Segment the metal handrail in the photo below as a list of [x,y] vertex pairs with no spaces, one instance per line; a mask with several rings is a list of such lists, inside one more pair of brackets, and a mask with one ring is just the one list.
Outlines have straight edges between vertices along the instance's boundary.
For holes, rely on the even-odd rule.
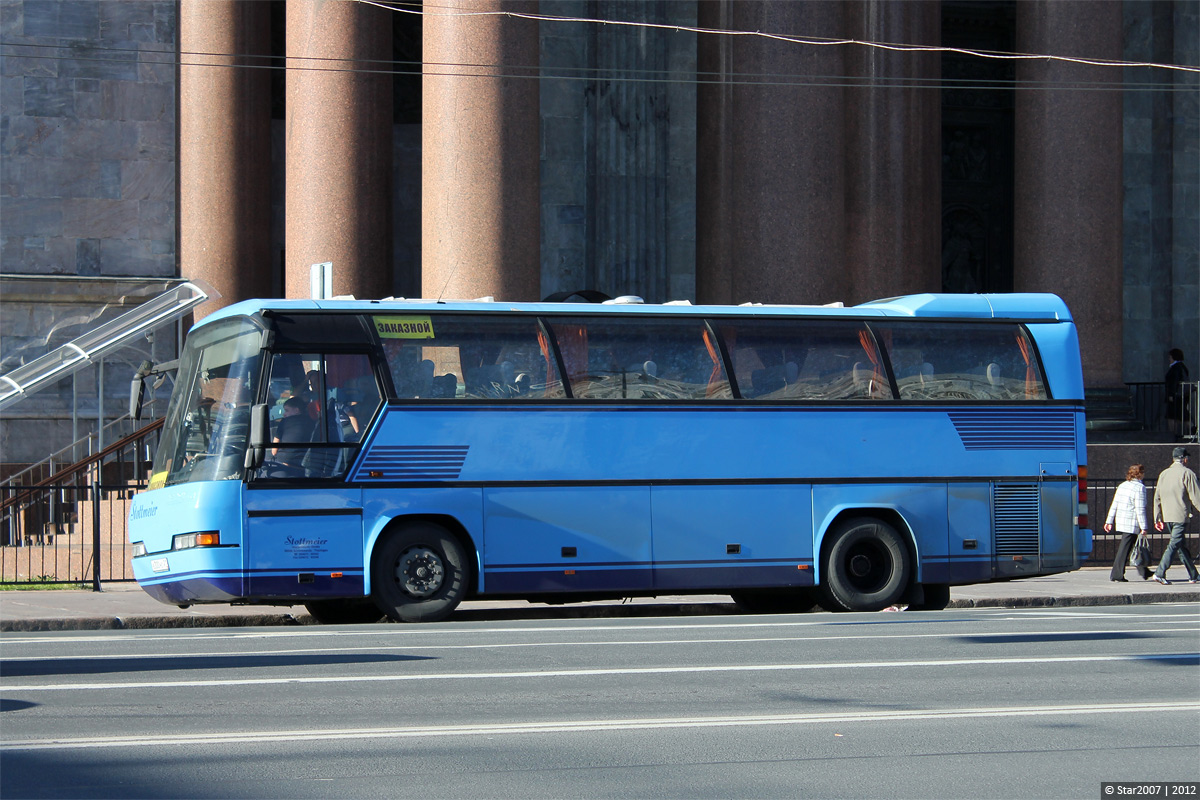
[[76,476],[96,464],[102,463],[104,459],[120,451],[132,443],[137,443],[158,430],[163,426],[165,418],[160,418],[106,447],[97,453],[88,456],[65,469],[51,475],[35,484],[25,487],[19,487],[14,495],[0,503],[0,513],[20,502],[22,498],[36,489],[59,483]]
[[10,485],[19,484],[25,476],[47,467],[53,470],[55,462],[62,463],[64,454],[76,451],[86,444],[90,446],[93,441],[103,441],[102,433],[108,433],[120,425],[133,421],[129,415],[125,414],[105,424],[100,432],[90,432],[74,442],[53,453],[37,463],[31,465],[9,476],[0,482],[0,489]]

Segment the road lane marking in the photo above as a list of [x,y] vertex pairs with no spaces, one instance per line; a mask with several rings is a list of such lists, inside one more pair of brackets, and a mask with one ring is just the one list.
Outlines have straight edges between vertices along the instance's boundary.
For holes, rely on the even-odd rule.
[[1155,714],[1200,712],[1200,701],[1186,702],[1172,701],[1161,703],[1123,703],[1076,705],[833,712],[796,714],[587,720],[366,728],[343,728],[278,731],[271,730],[211,733],[160,734],[151,736],[117,736],[35,739],[0,741],[0,750],[58,750],[113,747],[205,746],[235,744],[287,743],[313,741],[515,735],[719,727],[738,727],[782,725],[845,724],[861,722],[882,722],[1109,714]]
[[1028,657],[831,663],[825,664],[787,664],[604,668],[494,672],[445,673],[257,678],[180,681],[148,681],[117,683],[73,683],[36,685],[8,684],[0,685],[0,692],[19,693],[58,691],[78,691],[220,687],[225,688],[243,686],[369,683],[458,680],[500,680],[593,677],[627,675],[690,674],[741,672],[773,672],[866,669],[933,668],[944,667],[1117,662],[1192,661],[1200,663],[1200,652],[1088,656]]
[[813,636],[685,639],[509,642],[466,644],[396,645],[365,645],[350,647],[322,647],[235,651],[124,653],[111,653],[87,655],[63,654],[40,656],[0,657],[0,666],[11,661],[57,661],[174,658],[184,659],[195,658],[275,656],[330,653],[341,654],[355,652],[378,653],[388,651],[431,651],[484,650],[522,648],[695,645],[805,642],[825,642],[838,643],[854,641],[895,640],[1015,638],[1044,637],[1050,643],[1056,637],[1079,636],[1127,636],[1139,638],[1154,634],[1200,634],[1200,626],[1191,629],[1167,628],[1141,628],[1134,630],[1084,630],[1033,632],[1023,631],[964,633],[884,634]]
[[[358,636],[412,637],[427,636],[438,637],[460,635],[625,631],[730,629],[820,627],[842,630],[851,627],[891,626],[913,624],[915,619],[902,614],[863,615],[870,620],[840,614],[824,615],[822,619],[757,622],[750,616],[738,617],[734,622],[642,625],[639,621],[665,618],[629,618],[629,624],[539,626],[534,619],[527,626],[475,627],[469,622],[450,622],[416,625],[382,624],[357,626],[350,629],[333,629],[328,627],[268,629],[222,629],[188,628],[186,633],[166,633],[160,630],[143,629],[135,633],[111,631],[102,634],[66,635],[61,631],[39,636],[2,634],[0,640],[6,644],[38,644],[68,646],[80,643],[138,641],[194,641],[208,639],[335,638]],[[920,616],[921,622],[944,624],[976,624],[980,622],[1027,621],[1050,622],[1072,617],[1081,619],[1102,618],[1136,620],[1146,618],[1155,619],[1157,624],[1196,624],[1196,613],[1167,614],[1123,613],[1100,614],[1090,611],[1056,611],[1052,617],[1043,609],[1030,609],[1026,612],[1012,609],[980,608],[973,611],[990,613],[972,617],[955,616],[947,612],[944,617]]]

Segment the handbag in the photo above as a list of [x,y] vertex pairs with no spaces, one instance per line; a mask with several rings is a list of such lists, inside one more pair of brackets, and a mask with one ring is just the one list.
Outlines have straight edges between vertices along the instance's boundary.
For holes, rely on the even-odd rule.
[[1151,559],[1148,538],[1145,533],[1140,533],[1137,538],[1131,552],[1129,560],[1130,565],[1136,567],[1148,567]]

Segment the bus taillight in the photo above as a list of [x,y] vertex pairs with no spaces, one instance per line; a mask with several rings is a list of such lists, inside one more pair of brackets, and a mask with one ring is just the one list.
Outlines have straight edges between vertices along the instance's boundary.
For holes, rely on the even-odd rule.
[[1088,511],[1087,474],[1087,467],[1080,465],[1078,472],[1078,528],[1089,528]]

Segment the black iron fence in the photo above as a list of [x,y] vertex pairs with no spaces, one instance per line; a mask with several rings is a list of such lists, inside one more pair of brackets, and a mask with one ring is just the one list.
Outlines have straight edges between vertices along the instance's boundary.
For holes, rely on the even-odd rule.
[[0,488],[4,509],[0,516],[0,584],[89,584],[98,591],[101,581],[133,581],[126,527],[130,501],[135,493],[145,486],[131,483],[109,484],[95,482],[88,484],[57,484],[34,486],[7,486]]
[[1200,424],[1200,382],[1181,383],[1168,403],[1167,386],[1162,382],[1133,382],[1126,384],[1130,393],[1130,401],[1134,418],[1141,426],[1142,430],[1155,433],[1170,432],[1182,437],[1195,437]]
[[126,525],[130,502],[137,491],[144,488],[149,464],[148,455],[156,446],[162,424],[159,420],[60,472],[38,482],[18,483],[8,482],[0,486],[0,584],[90,584],[99,590],[101,581],[133,581]]

